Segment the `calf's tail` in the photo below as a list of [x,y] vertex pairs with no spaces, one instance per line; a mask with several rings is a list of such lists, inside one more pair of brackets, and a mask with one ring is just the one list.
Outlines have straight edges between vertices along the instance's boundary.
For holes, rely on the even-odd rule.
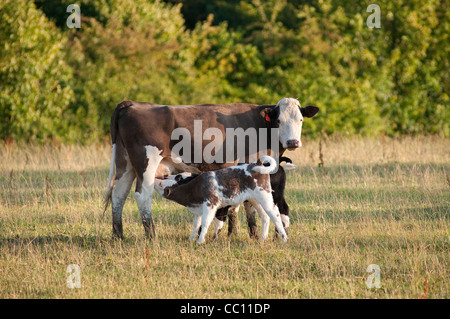
[[266,155],[267,156],[263,156],[255,163],[257,164],[252,170],[259,173],[264,174],[269,174],[273,172],[277,167],[277,164],[275,160],[271,157]]

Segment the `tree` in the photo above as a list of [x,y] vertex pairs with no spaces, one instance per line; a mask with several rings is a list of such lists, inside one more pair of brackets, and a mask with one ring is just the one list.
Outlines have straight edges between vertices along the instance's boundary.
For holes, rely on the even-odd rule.
[[2,139],[8,138],[31,141],[47,139],[51,137],[64,136],[67,125],[64,114],[74,96],[70,83],[72,79],[72,73],[66,62],[63,50],[66,42],[59,31],[44,15],[41,11],[37,10],[33,3],[25,0],[3,0],[0,5],[0,128],[0,135]]

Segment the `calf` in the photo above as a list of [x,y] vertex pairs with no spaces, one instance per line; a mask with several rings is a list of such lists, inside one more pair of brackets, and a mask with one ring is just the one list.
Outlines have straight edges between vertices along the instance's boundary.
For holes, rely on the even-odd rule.
[[[284,169],[280,164],[278,170],[274,173],[270,174],[270,182],[272,190],[272,195],[274,203],[278,207],[283,226],[287,234],[289,227],[290,223],[289,214],[289,207],[285,199],[284,194],[286,183],[286,174]],[[219,232],[223,226],[226,220],[227,216],[228,210],[231,207],[229,206],[222,208],[218,209],[214,220],[215,224],[215,229],[214,238],[216,238]],[[279,157],[279,164],[286,162],[285,169],[292,169],[296,166],[292,164],[292,159],[285,157]]]
[[256,209],[260,215],[262,222],[262,228],[261,241],[265,240],[268,236],[269,218],[273,221],[282,241],[287,242],[287,236],[283,226],[278,207],[274,204],[269,174],[276,169],[276,161],[269,156],[264,156],[254,163],[235,166],[207,172],[191,177],[178,179],[155,179],[155,189],[160,195],[176,202],[186,207],[197,216],[194,219],[194,227],[189,239],[194,240],[201,225],[202,230],[198,239],[199,244],[204,243],[207,231],[219,208],[237,205],[248,200]]

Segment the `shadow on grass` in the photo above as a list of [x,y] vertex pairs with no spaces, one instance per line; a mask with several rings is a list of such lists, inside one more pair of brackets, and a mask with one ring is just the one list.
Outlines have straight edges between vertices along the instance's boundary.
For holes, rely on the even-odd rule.
[[364,220],[385,220],[400,221],[404,220],[411,221],[433,221],[445,219],[450,220],[450,206],[446,205],[439,205],[441,206],[427,207],[414,207],[402,208],[382,209],[374,207],[375,208],[361,210],[349,208],[345,208],[337,210],[323,209],[303,209],[301,208],[291,212],[291,222],[296,222],[301,223],[306,221],[311,222],[324,221],[333,223],[348,222],[352,222]]
[[69,202],[75,198],[77,200],[86,200],[92,198],[98,197],[98,191],[106,192],[106,186],[108,178],[108,170],[104,169],[95,169],[75,171],[65,171],[54,169],[56,170],[30,170],[3,172],[0,175],[0,201],[9,205],[23,205],[31,202],[50,203],[56,200],[62,202]]
[[107,238],[93,235],[85,236],[80,236],[62,235],[58,234],[56,235],[52,235],[29,237],[22,237],[18,236],[7,238],[0,238],[0,248],[7,246],[11,250],[23,250],[30,246],[43,248],[50,246],[58,248],[58,246],[65,247],[72,245],[74,245],[84,249],[100,249],[108,247],[113,247],[117,245],[127,245],[136,243],[134,238],[126,238],[123,240],[114,239],[111,237]]
[[322,168],[314,165],[302,166],[299,167],[299,171],[301,175],[306,174],[310,175],[312,170],[316,171],[316,174],[323,173],[340,174],[351,173],[362,176],[368,171],[373,175],[381,177],[389,177],[392,172],[399,170],[410,172],[424,173],[429,170],[450,171],[450,164],[422,163],[417,163],[411,162],[407,163],[399,162],[390,162],[386,163],[379,163],[363,165],[353,164],[331,165]]

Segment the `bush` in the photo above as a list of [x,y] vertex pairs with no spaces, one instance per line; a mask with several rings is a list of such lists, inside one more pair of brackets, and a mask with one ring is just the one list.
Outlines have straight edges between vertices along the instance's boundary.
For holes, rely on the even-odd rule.
[[74,93],[71,87],[72,75],[72,70],[65,61],[64,48],[66,44],[66,40],[61,33],[45,16],[33,3],[25,0],[6,0],[1,3],[0,12],[0,115],[1,120],[0,129],[0,135],[2,139],[8,138],[28,141],[43,140],[54,137],[64,138],[68,128],[68,123],[64,115],[70,103],[74,97]]
[[68,29],[66,25],[68,0],[34,0],[39,9],[31,2],[4,0],[0,6],[0,119],[0,137],[44,142],[50,139],[73,142],[97,141],[108,134],[110,117],[116,105],[126,99],[164,104],[184,104],[241,102],[271,104],[286,96],[298,98],[303,105],[316,104],[322,111],[304,130],[307,135],[317,135],[321,132],[372,135],[384,132],[388,134],[439,134],[450,136],[449,90],[449,50],[448,42],[450,9],[446,0],[434,0],[424,4],[420,0],[378,1],[381,11],[381,29],[367,28],[367,3],[350,1],[306,2],[297,0],[209,1],[185,0],[150,1],[113,0],[105,1],[80,0],[82,23],[81,29]]

